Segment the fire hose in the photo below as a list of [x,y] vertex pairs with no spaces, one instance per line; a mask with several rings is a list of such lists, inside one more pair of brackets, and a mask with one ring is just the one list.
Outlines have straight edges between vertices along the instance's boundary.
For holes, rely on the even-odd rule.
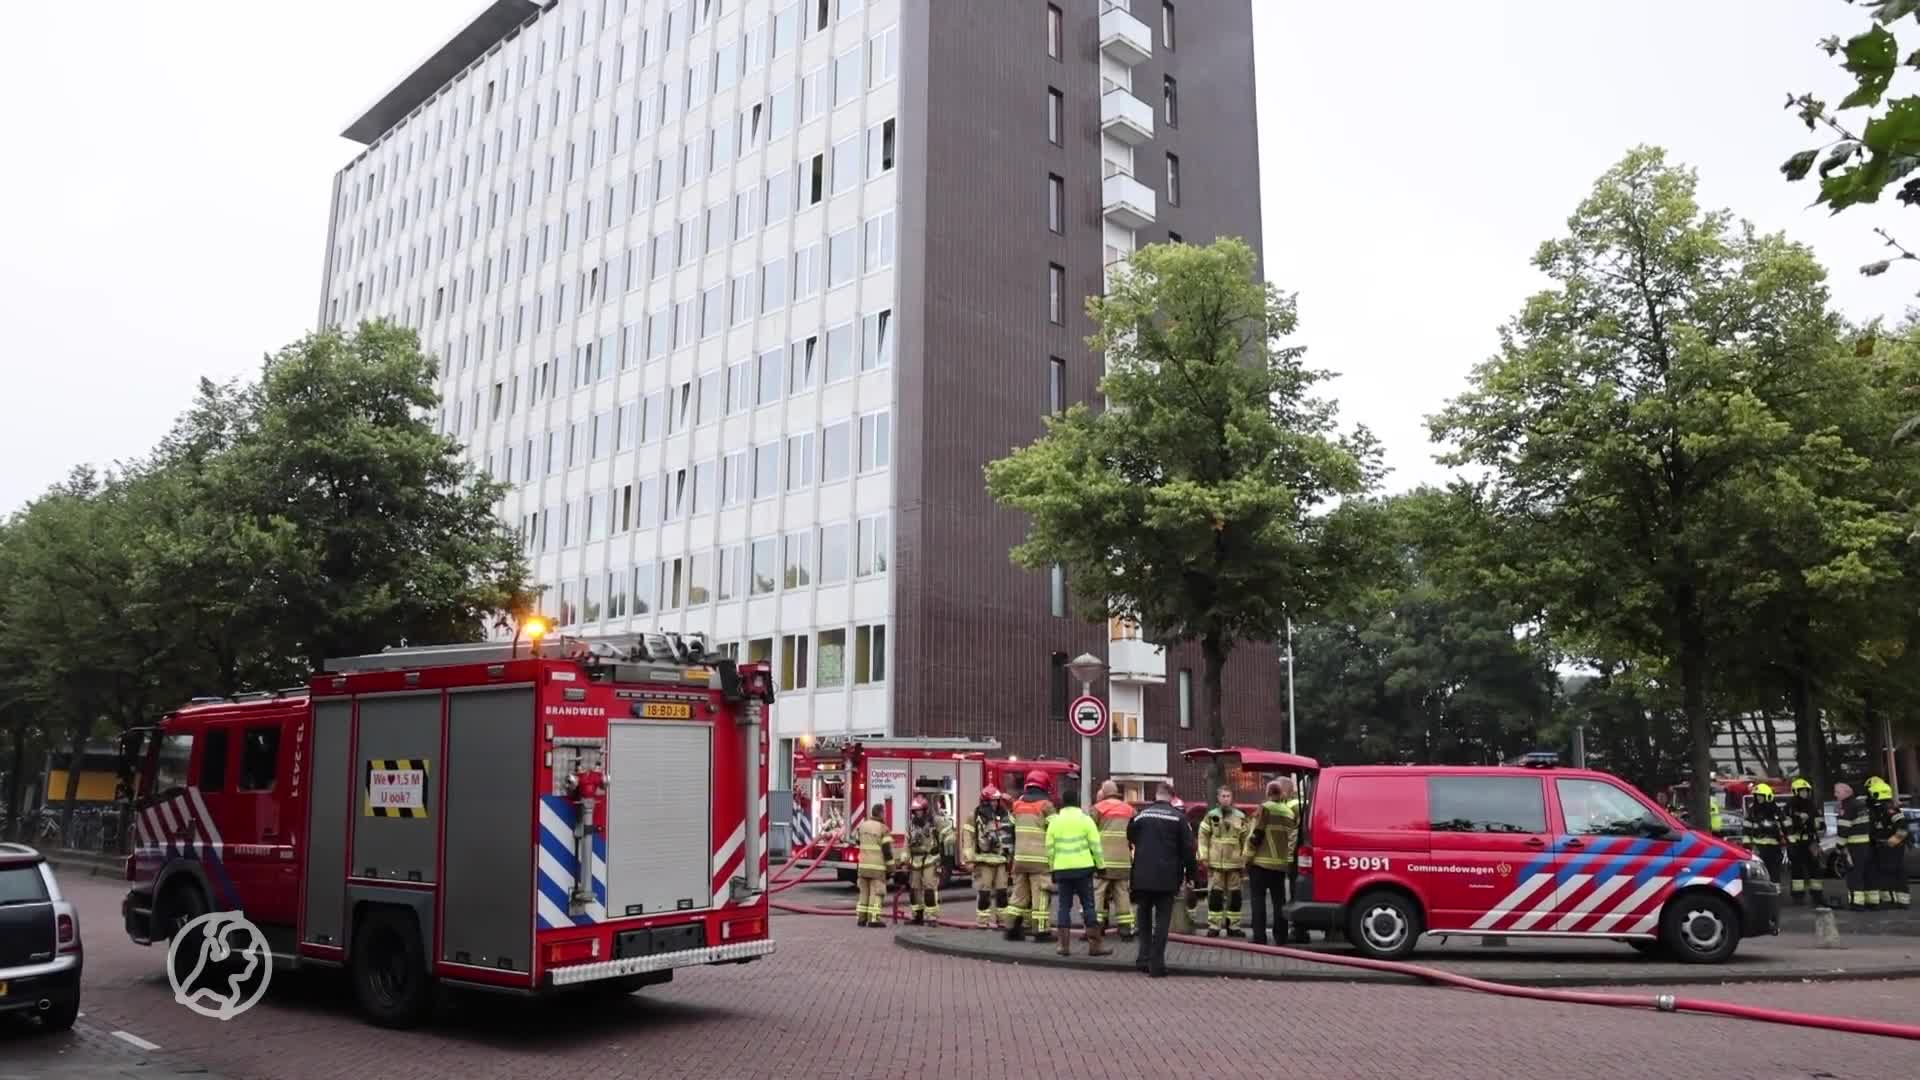
[[[1667,994],[1639,995],[1522,986],[1475,978],[1424,965],[1315,952],[1310,950],[1227,939],[1214,939],[1185,934],[1168,934],[1169,941],[1406,976],[1449,987],[1523,999],[1555,1003],[1653,1010],[1668,1013],[1693,1013],[1883,1037],[1920,1040],[1920,1026],[1821,1014],[1805,1013]],[[832,908],[775,902],[770,905],[776,911],[801,915],[841,916],[856,914],[852,908]],[[961,930],[979,929],[972,924],[945,919],[932,919],[932,924]],[[893,891],[891,918],[896,923],[901,922],[899,907],[902,888]]]

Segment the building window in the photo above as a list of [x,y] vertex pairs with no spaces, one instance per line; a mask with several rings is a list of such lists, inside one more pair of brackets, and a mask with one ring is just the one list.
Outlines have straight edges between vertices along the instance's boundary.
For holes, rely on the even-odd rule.
[[1050,615],[1063,618],[1066,614],[1066,588],[1063,565],[1055,564],[1048,569],[1048,598]]
[[755,596],[770,594],[776,590],[778,582],[776,543],[771,537],[753,541],[751,545],[749,572],[751,576],[750,594]]
[[1057,234],[1064,233],[1064,179],[1057,175],[1048,175],[1048,202],[1047,209],[1049,230]]
[[1181,205],[1180,164],[1180,160],[1177,155],[1169,153],[1167,157],[1167,198],[1169,205],[1176,206]]
[[1062,92],[1049,87],[1047,120],[1049,141],[1057,146],[1063,145],[1064,121],[1064,98]]
[[1058,6],[1048,5],[1046,26],[1049,56],[1056,61],[1063,59],[1063,12]]
[[811,584],[812,570],[811,547],[812,535],[810,531],[789,533],[783,538],[784,588],[791,590],[804,588]]
[[1069,659],[1065,652],[1052,652],[1049,658],[1048,705],[1049,719],[1060,723],[1066,720],[1070,685],[1068,665]]
[[1175,5],[1170,2],[1162,2],[1162,21],[1161,34],[1163,47],[1170,51],[1176,49],[1176,18]]
[[845,581],[848,573],[849,551],[849,527],[847,523],[842,522],[824,526],[819,531],[819,564],[817,580],[820,584],[837,584]]
[[885,678],[886,657],[886,627],[882,624],[856,626],[855,631],[854,658],[854,685],[864,685],[883,682]]
[[1193,725],[1192,674],[1191,669],[1181,668],[1177,676],[1177,706],[1179,727],[1183,729],[1191,729]]
[[1065,269],[1057,264],[1051,264],[1048,271],[1049,305],[1049,319],[1055,325],[1065,325]]
[[1176,79],[1169,75],[1164,77],[1163,101],[1164,105],[1164,122],[1170,127],[1177,127],[1179,122],[1178,115],[1178,88]]
[[1066,368],[1064,359],[1052,356],[1049,360],[1049,381],[1048,385],[1049,411],[1055,415],[1063,414],[1066,407],[1066,393],[1065,382]]
[[823,630],[818,633],[817,652],[818,667],[816,685],[820,687],[842,687],[845,682],[846,629]]
[[856,577],[867,577],[886,573],[888,557],[888,515],[882,514],[860,519],[857,524],[854,573]]
[[805,689],[808,683],[808,648],[810,637],[805,634],[793,635],[784,635],[781,640],[781,663],[780,667],[781,689],[786,690]]

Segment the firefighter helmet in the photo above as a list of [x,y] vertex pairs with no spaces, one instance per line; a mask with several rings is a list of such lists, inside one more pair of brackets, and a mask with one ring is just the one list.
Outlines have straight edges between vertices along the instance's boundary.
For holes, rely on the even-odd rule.
[[913,812],[919,812],[928,810],[930,805],[924,796],[915,795],[910,803],[910,810]]
[[1772,801],[1774,798],[1774,792],[1771,786],[1765,783],[1757,783],[1753,789],[1753,794],[1756,799],[1760,801]]
[[1796,792],[1803,791],[1812,791],[1812,786],[1809,780],[1803,777],[1796,777],[1791,783],[1791,790]]
[[1024,779],[1025,786],[1045,788],[1048,782],[1048,776],[1043,770],[1031,770]]
[[996,786],[989,784],[982,790],[981,795],[982,801],[996,801],[1002,798],[1002,793]]

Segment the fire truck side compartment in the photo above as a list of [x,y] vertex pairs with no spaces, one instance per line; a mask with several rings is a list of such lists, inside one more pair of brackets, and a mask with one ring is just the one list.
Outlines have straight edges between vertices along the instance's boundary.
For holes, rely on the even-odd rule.
[[[354,822],[354,845],[350,873],[355,876],[407,882],[432,882],[435,878],[437,817],[444,809],[435,805],[432,794],[437,785],[434,770],[444,766],[439,760],[442,697],[438,690],[388,695],[363,695],[359,697],[358,750],[353,761],[349,812]],[[365,809],[368,762],[395,759],[428,760],[427,815],[420,817],[371,816]]]
[[712,905],[712,727],[692,721],[634,721],[609,723],[607,913],[610,918],[707,909]]
[[314,704],[313,749],[308,780],[308,842],[306,846],[304,943],[343,948],[344,866],[345,846],[350,824],[347,816],[351,786],[348,764],[351,731],[352,703],[346,700],[323,700]]
[[531,969],[534,886],[529,848],[534,826],[534,689],[521,686],[450,692],[446,799],[442,960],[523,972]]

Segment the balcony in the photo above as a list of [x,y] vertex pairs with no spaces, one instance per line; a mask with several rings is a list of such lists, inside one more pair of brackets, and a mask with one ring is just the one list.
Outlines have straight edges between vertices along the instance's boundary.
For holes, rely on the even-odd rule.
[[1150,105],[1136,96],[1128,89],[1117,87],[1103,93],[1101,101],[1101,123],[1103,132],[1130,146],[1138,146],[1151,140],[1154,135],[1154,110]]
[[1101,13],[1099,26],[1101,51],[1104,55],[1118,63],[1130,68],[1146,61],[1153,56],[1151,32],[1148,27],[1122,6],[1108,3]]
[[1168,747],[1166,743],[1137,740],[1115,740],[1109,745],[1110,761],[1110,772],[1117,775],[1160,777],[1168,775]]
[[1114,173],[1103,180],[1103,212],[1107,220],[1124,228],[1137,230],[1153,224],[1156,214],[1156,192],[1126,173]]

